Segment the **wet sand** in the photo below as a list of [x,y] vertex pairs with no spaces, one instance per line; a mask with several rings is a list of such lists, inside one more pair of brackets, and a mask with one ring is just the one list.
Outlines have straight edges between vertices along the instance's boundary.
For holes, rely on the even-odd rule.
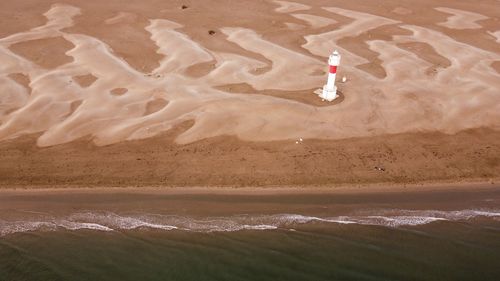
[[[57,189],[0,190],[0,229],[5,234],[11,231],[37,231],[40,223],[53,223],[60,222],[63,228],[68,221],[77,228],[79,223],[82,229],[91,228],[92,223],[102,231],[107,227],[116,230],[146,227],[168,230],[185,228],[189,231],[197,231],[196,226],[200,227],[200,231],[229,227],[226,231],[236,231],[247,225],[262,226],[266,225],[269,229],[296,222],[302,217],[306,222],[320,218],[330,223],[347,224],[351,223],[393,226],[391,219],[398,220],[401,225],[427,224],[442,219],[455,221],[480,216],[499,217],[498,206],[500,199],[500,189],[498,185],[484,184],[445,185],[421,187],[396,187],[384,186],[357,189],[351,187],[329,188],[242,188],[238,189],[197,187],[189,188],[91,188]],[[388,218],[381,221],[379,215]],[[14,228],[18,224],[19,228]]]
[[[369,5],[362,1],[310,1],[306,3],[283,1],[201,1],[195,2],[129,1],[125,7],[120,1],[109,1],[98,5],[79,0],[42,1],[0,4],[3,15],[0,24],[0,187],[76,186],[274,186],[404,184],[471,181],[496,181],[500,173],[499,123],[500,117],[499,74],[500,50],[498,35],[500,28],[495,1],[482,1],[480,5],[463,1],[419,1],[384,1],[383,5]],[[347,76],[347,82],[338,84],[343,97],[334,103],[323,103],[313,92],[324,85],[327,55],[336,48],[343,56],[338,77]]]
[[[420,186],[392,186],[384,185],[359,187],[343,186],[334,188],[328,187],[244,187],[240,188],[226,187],[129,187],[57,188],[0,189],[0,236],[11,233],[44,230],[54,231],[60,226],[71,230],[92,229],[103,231],[141,228],[143,227],[164,230],[183,229],[189,231],[240,231],[248,224],[251,228],[276,229],[284,224],[303,223],[317,220],[330,223],[345,224],[355,223],[360,224],[391,226],[417,225],[430,223],[441,219],[455,221],[483,216],[496,218],[500,216],[498,205],[500,201],[500,188],[499,184],[469,183],[467,184],[439,184]],[[386,220],[379,219],[386,216]]]

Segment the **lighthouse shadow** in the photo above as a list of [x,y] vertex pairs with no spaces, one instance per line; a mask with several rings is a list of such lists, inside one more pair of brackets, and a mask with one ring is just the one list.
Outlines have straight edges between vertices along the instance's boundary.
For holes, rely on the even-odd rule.
[[323,107],[335,105],[340,103],[344,100],[344,96],[342,92],[338,90],[337,92],[338,96],[336,99],[330,102],[324,100],[316,94],[315,89],[302,90],[296,91],[287,91],[270,89],[268,90],[256,90],[251,86],[246,83],[241,83],[237,84],[230,84],[214,87],[219,90],[230,93],[245,94],[255,94],[266,95],[284,99],[292,100],[298,102],[319,107]]

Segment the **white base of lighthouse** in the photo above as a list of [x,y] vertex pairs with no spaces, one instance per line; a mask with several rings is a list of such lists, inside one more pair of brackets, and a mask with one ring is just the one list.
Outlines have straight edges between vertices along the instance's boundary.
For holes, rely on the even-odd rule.
[[326,100],[330,102],[338,98],[337,91],[337,87],[333,87],[335,88],[332,90],[328,90],[325,84],[325,87],[322,89],[317,89],[314,93],[318,95],[321,99]]
[[325,85],[322,90],[320,96],[321,98],[326,100],[330,102],[334,100],[338,97],[337,92],[337,87],[335,86],[334,85],[333,89],[329,89],[328,90],[327,85]]

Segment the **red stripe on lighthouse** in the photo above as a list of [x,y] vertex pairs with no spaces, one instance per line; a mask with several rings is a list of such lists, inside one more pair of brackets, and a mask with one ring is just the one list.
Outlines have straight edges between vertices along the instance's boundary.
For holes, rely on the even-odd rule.
[[329,72],[333,74],[336,74],[337,70],[337,66],[334,66],[330,65],[329,68]]

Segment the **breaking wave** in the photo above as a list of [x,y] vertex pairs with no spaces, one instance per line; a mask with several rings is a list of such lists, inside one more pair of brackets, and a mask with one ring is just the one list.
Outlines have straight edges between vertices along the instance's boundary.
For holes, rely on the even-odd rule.
[[309,216],[297,214],[251,215],[239,215],[223,217],[213,217],[197,218],[171,215],[147,214],[122,215],[110,212],[87,212],[75,213],[63,218],[49,217],[23,221],[10,221],[0,220],[0,236],[16,233],[38,231],[53,231],[63,229],[73,231],[83,230],[108,231],[115,231],[140,229],[173,230],[199,232],[231,232],[245,230],[273,230],[277,229],[294,230],[297,225],[320,224],[347,224],[374,225],[390,227],[413,226],[428,224],[438,221],[468,221],[480,217],[485,217],[500,221],[500,210],[470,210],[450,211],[428,210],[395,210],[381,210],[361,211],[351,215],[328,217]]

